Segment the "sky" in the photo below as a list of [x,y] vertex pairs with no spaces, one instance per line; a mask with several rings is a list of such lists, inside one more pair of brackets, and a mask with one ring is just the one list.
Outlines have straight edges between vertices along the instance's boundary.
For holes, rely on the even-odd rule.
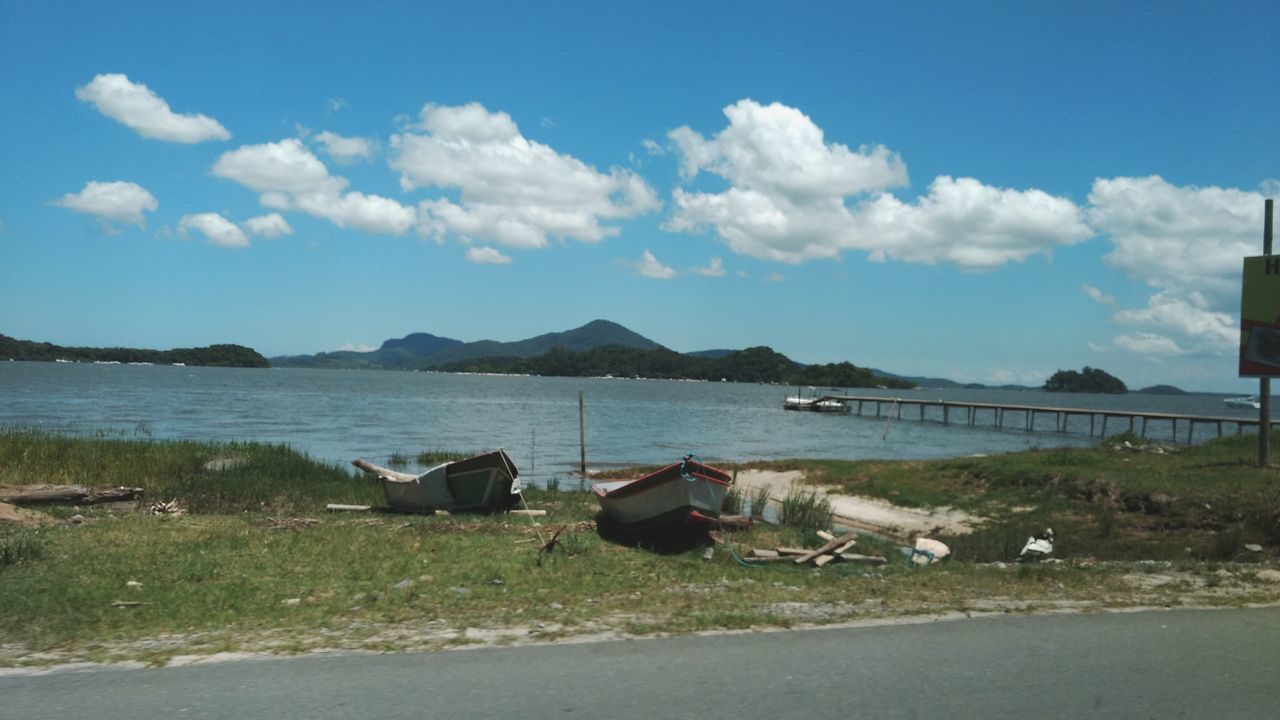
[[767,345],[803,363],[837,362],[965,382],[1039,384],[1059,369],[1103,368],[1136,389],[1163,382],[1192,390],[1236,392],[1257,386],[1237,377],[1241,258],[1262,253],[1264,199],[1280,195],[1280,5],[1273,2],[486,2],[79,2],[0,0],[0,334],[65,345],[167,349],[235,342],[274,355],[374,349],[387,339],[421,331],[462,340],[517,340],[608,318],[679,352]]

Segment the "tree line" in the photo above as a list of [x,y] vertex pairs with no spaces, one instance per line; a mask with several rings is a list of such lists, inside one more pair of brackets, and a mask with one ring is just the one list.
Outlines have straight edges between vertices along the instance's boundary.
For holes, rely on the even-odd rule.
[[767,347],[754,347],[713,358],[689,356],[664,348],[649,350],[617,346],[605,346],[583,351],[572,351],[558,347],[538,356],[525,358],[493,357],[447,363],[438,367],[440,371],[517,374],[570,377],[599,377],[607,375],[629,378],[675,379],[792,384],[837,387],[878,387],[907,388],[916,387],[912,383],[874,375],[869,369],[857,367],[847,362],[822,365],[802,365]]
[[67,360],[77,362],[109,362],[166,364],[181,363],[186,365],[201,366],[265,368],[271,366],[266,358],[251,348],[233,344],[217,344],[205,347],[158,350],[127,348],[108,348],[66,347],[48,343],[19,340],[0,334],[0,358],[27,361],[46,361]]

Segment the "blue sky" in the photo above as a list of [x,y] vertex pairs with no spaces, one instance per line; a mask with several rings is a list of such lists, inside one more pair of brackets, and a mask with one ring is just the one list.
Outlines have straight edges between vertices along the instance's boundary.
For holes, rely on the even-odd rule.
[[1253,386],[1236,377],[1240,257],[1261,253],[1263,200],[1280,190],[1278,5],[1264,2],[612,3],[84,3],[5,0],[0,15],[0,334],[61,344],[171,348],[233,341],[272,355],[375,347],[387,338],[423,331],[464,340],[516,340],[606,317],[679,351],[768,345],[802,362],[849,361],[894,372],[980,382],[1038,384],[1058,368],[1103,367],[1135,388],[1166,381],[1189,389],[1233,391]]

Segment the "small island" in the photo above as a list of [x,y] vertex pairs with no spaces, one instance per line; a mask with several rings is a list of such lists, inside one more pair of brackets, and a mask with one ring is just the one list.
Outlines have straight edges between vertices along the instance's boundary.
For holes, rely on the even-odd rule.
[[19,340],[0,334],[0,357],[13,360],[55,362],[53,361],[134,364],[156,364],[225,367],[268,368],[270,364],[265,357],[251,348],[233,344],[217,344],[205,347],[158,350],[126,348],[106,348],[66,347],[48,343]]
[[1085,366],[1081,371],[1065,370],[1058,370],[1047,380],[1042,389],[1046,392],[1092,393],[1099,394],[1126,394],[1128,390],[1125,384],[1119,379],[1100,369]]

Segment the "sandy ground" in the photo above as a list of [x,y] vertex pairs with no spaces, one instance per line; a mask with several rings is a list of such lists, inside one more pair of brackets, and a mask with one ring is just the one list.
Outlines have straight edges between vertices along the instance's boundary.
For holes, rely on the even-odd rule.
[[966,534],[982,523],[983,519],[946,506],[926,509],[898,507],[881,500],[833,493],[828,487],[805,483],[802,471],[743,470],[737,475],[737,483],[745,496],[750,497],[761,488],[768,488],[771,500],[778,503],[796,488],[818,492],[830,501],[835,517],[836,524],[906,542],[922,537],[937,534]]

